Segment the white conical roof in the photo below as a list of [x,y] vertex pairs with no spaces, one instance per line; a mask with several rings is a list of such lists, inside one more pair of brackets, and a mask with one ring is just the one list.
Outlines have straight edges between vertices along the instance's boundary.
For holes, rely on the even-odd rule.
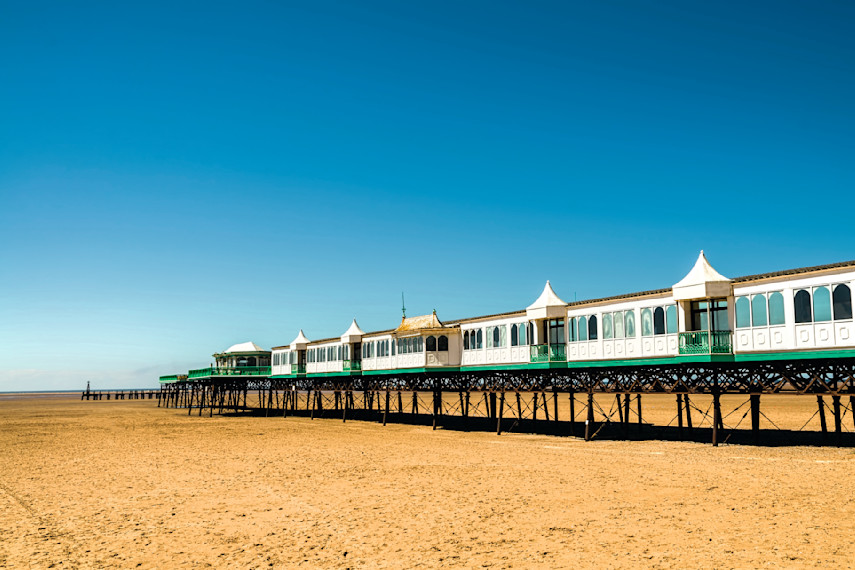
[[253,342],[245,342],[243,343],[235,344],[227,349],[224,353],[239,353],[262,352],[269,352]]
[[719,273],[711,266],[702,249],[696,263],[687,275],[672,287],[675,300],[687,300],[729,296],[733,292],[730,280]]
[[547,281],[541,295],[526,309],[527,315],[531,319],[554,318],[559,318],[564,316],[566,308],[566,303],[561,299],[557,295],[552,289],[550,281]]
[[350,326],[341,337],[342,342],[346,343],[355,342],[359,342],[365,333],[358,325],[354,317]]
[[311,341],[307,338],[304,334],[302,329],[300,329],[299,333],[295,339],[294,339],[290,345],[291,350],[295,350],[304,349],[306,345]]

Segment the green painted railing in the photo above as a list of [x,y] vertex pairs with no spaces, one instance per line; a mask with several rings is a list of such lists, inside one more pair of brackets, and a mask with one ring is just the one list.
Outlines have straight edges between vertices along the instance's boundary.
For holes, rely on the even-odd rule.
[[724,354],[730,354],[733,352],[732,343],[732,335],[731,331],[695,331],[679,333],[679,355]]
[[291,367],[291,374],[306,374],[306,365],[304,364],[292,364]]
[[564,344],[556,344],[544,345],[531,345],[530,349],[531,363],[542,362],[562,362],[566,361],[566,349]]
[[353,360],[343,360],[343,371],[347,372],[350,371],[362,371],[361,365],[361,361]]
[[196,378],[214,376],[249,375],[250,376],[269,376],[272,368],[268,367],[212,367],[194,370],[190,370],[188,374],[188,378]]
[[159,379],[160,383],[172,383],[184,380],[186,380],[188,376],[185,374],[180,374],[176,375],[171,375],[161,376]]

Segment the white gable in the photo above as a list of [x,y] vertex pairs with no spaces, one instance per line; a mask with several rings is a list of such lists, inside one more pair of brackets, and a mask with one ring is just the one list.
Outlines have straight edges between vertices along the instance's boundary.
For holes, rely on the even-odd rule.
[[536,301],[526,308],[527,317],[531,319],[560,318],[565,316],[566,307],[566,303],[557,296],[553,290],[549,281],[547,281],[543,291]]
[[344,343],[360,342],[364,334],[365,334],[359,326],[354,318],[352,323],[345,333],[341,337],[341,341]]
[[694,266],[686,276],[672,287],[673,295],[675,300],[689,300],[716,297],[725,297],[732,294],[732,288],[731,281],[716,271],[709,263],[702,249]]

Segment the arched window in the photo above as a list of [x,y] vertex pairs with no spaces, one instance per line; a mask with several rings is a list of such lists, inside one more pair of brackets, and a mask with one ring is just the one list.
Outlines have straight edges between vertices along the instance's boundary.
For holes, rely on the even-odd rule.
[[604,339],[609,339],[613,338],[612,323],[612,316],[609,312],[603,315],[603,335]]
[[811,310],[811,300],[810,293],[806,290],[800,290],[795,293],[794,300],[795,323],[808,323],[812,321]]
[[476,333],[476,348],[481,349],[483,346],[483,336],[482,329],[478,329]]
[[463,342],[464,344],[463,349],[468,351],[469,347],[469,331],[465,331],[463,337]]
[[849,287],[844,284],[839,284],[834,287],[833,294],[833,302],[834,320],[848,319],[852,319],[852,311],[851,292]]
[[500,332],[499,327],[493,327],[492,333],[493,347],[499,347],[500,345]]
[[625,330],[627,338],[633,338],[636,336],[635,327],[635,316],[633,310],[625,311]]
[[397,339],[393,339],[390,344],[391,344],[391,355],[394,356],[395,356],[396,352],[396,345],[397,345],[399,341]]
[[576,317],[571,317],[569,323],[569,341],[574,342],[578,340],[577,327],[577,321]]
[[676,334],[678,331],[677,306],[673,305],[669,305],[666,310],[666,329],[668,334]]
[[747,296],[740,296],[742,297],[737,297],[735,305],[736,328],[746,328],[751,326],[750,319],[750,302]]
[[653,312],[653,321],[654,335],[658,335],[665,334],[665,315],[663,307],[656,307]]
[[444,335],[441,335],[438,339],[437,345],[439,345],[437,347],[439,351],[448,351],[448,337]]
[[597,316],[593,315],[589,317],[588,326],[588,336],[590,340],[597,340],[598,336],[597,325]]
[[784,297],[779,290],[769,294],[769,325],[780,325],[784,324]]
[[518,325],[519,329],[519,344],[523,346],[528,344],[527,327],[527,323],[521,323]]
[[625,334],[624,316],[622,312],[617,312],[613,314],[614,322],[614,338],[624,338]]
[[641,310],[641,332],[642,336],[649,336],[653,334],[653,323],[652,312],[650,308],[645,308]]
[[511,327],[511,346],[518,346],[519,342],[518,341],[518,325],[514,323]]
[[830,293],[827,287],[818,287],[814,289],[813,297],[814,322],[818,322],[831,321],[831,298]]
[[437,347],[436,346],[436,338],[433,336],[429,336],[426,340],[426,350],[429,351],[436,351]]
[[424,339],[420,337],[419,336],[417,340],[418,346],[418,352],[423,352],[424,350]]
[[761,294],[757,294],[752,297],[752,326],[767,326],[767,303],[765,295]]
[[586,317],[580,317],[577,319],[578,327],[578,337],[581,342],[587,340],[587,332],[588,334],[587,325],[587,321]]

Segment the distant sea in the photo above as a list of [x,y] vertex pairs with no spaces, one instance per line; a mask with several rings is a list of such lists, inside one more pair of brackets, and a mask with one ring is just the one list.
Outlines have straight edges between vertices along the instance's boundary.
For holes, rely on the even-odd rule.
[[[76,390],[61,390],[39,391],[18,391],[0,392],[0,400],[6,400],[24,398],[59,398],[82,394],[85,390],[78,389]],[[129,392],[128,391],[156,390],[156,388],[111,388],[113,389],[95,390],[91,390],[91,393],[105,392],[104,393],[110,392],[113,393],[119,391]]]

